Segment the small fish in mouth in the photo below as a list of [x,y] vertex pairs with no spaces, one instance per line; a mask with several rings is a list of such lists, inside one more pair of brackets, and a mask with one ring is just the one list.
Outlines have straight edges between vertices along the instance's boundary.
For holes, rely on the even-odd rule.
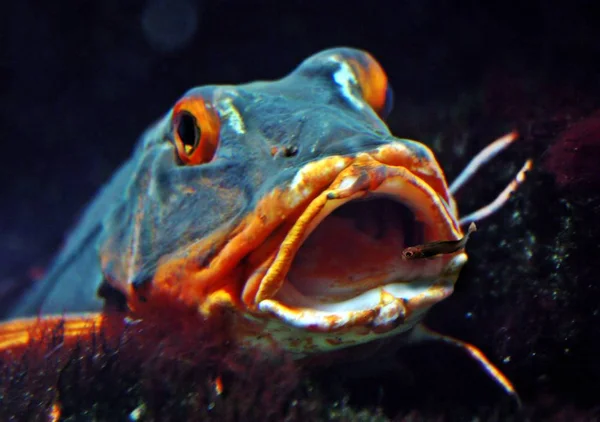
[[475,223],[473,221],[469,226],[468,231],[460,240],[440,241],[435,241],[420,245],[405,248],[402,252],[402,257],[404,260],[431,259],[439,255],[446,254],[451,254],[465,248],[467,242],[471,234],[477,230]]

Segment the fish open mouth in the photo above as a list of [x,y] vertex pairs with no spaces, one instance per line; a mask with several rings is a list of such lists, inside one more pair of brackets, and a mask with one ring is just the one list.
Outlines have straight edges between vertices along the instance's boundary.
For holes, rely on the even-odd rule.
[[412,212],[407,206],[388,197],[375,194],[369,198],[350,201],[335,210],[324,218],[302,244],[297,252],[287,275],[287,282],[283,287],[289,286],[302,295],[314,298],[326,303],[332,303],[350,299],[358,292],[362,293],[396,279],[409,279],[422,263],[403,261],[398,252],[407,246],[423,243],[424,231],[423,223],[416,221]]
[[412,169],[402,166],[385,164],[366,153],[360,155],[337,175],[332,183],[316,196],[291,224],[283,241],[272,258],[254,293],[250,298],[257,310],[273,314],[287,323],[301,328],[329,332],[362,324],[384,332],[409,321],[432,305],[451,294],[459,270],[466,260],[466,254],[460,252],[431,259],[408,261],[402,259],[402,250],[408,246],[436,240],[456,240],[462,236],[452,208],[443,197]]

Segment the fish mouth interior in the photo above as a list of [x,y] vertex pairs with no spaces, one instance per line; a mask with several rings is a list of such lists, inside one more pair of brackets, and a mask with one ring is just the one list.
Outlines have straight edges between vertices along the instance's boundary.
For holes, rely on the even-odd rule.
[[344,204],[325,217],[302,244],[297,252],[287,275],[287,284],[300,294],[327,303],[345,300],[396,279],[409,279],[416,275],[415,269],[423,263],[404,261],[401,255],[402,250],[408,246],[424,243],[424,223],[416,221],[415,216],[408,206],[386,195],[371,195],[366,198],[356,199]]
[[[429,288],[432,279],[438,276],[447,262],[446,258],[431,260],[402,260],[402,251],[405,247],[429,241],[431,230],[427,223],[418,221],[410,207],[390,195],[370,192],[367,196],[349,201],[334,209],[313,228],[299,248],[286,275],[284,283],[267,306],[271,311],[274,303],[278,313],[285,309],[298,311],[304,316],[294,319],[292,323],[300,325],[309,322],[308,313],[317,311],[321,315],[344,315],[348,312],[370,312],[381,307],[382,291],[389,292],[396,301],[420,296]],[[394,318],[401,318],[403,312],[399,307]]]

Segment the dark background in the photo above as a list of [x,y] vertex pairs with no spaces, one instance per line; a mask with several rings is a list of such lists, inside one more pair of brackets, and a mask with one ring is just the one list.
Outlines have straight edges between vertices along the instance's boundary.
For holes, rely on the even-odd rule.
[[[466,194],[457,196],[462,209],[472,209],[491,200],[528,156],[537,160],[529,181],[503,211],[487,220],[471,243],[471,259],[453,297],[435,309],[428,321],[437,329],[475,343],[514,380],[534,415],[591,415],[598,403],[600,345],[597,274],[598,194],[598,106],[599,98],[600,16],[594,2],[574,1],[485,2],[415,1],[318,1],[168,0],[106,1],[9,2],[2,6],[0,89],[0,201],[0,307],[40,276],[86,202],[130,153],[139,134],[191,86],[280,78],[308,56],[326,47],[351,46],[368,50],[382,63],[396,94],[396,108],[388,121],[397,136],[419,139],[432,146],[451,180],[478,149],[510,129],[519,128],[523,139],[474,180]],[[456,382],[468,389],[458,373],[434,378],[453,364],[447,362],[424,371],[441,396]],[[414,362],[414,377],[429,363]]]

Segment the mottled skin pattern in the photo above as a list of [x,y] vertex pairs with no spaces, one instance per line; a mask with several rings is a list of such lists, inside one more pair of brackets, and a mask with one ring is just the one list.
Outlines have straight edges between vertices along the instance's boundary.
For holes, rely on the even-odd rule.
[[[117,309],[132,320],[167,309],[183,309],[199,317],[222,309],[232,315],[231,334],[244,345],[279,346],[300,356],[346,347],[405,332],[411,340],[438,338],[417,325],[431,306],[450,295],[467,255],[462,250],[430,260],[402,261],[401,252],[413,231],[415,243],[458,240],[463,236],[456,206],[442,172],[429,148],[417,142],[393,137],[383,120],[390,109],[392,100],[385,73],[369,54],[353,49],[331,49],[311,57],[284,79],[236,86],[206,86],[189,90],[174,107],[142,136],[132,156],[91,203],[45,278],[15,305],[10,317],[89,312]],[[331,216],[336,209],[366,199],[373,205],[363,217],[352,216],[354,223],[386,221],[383,232],[375,237],[346,224],[348,220]],[[31,322],[21,320],[0,326],[0,344],[3,349],[27,341],[24,327]],[[443,339],[468,350],[510,393],[513,388],[477,350],[452,339]],[[305,241],[324,226],[327,231],[314,244],[296,258]],[[80,335],[82,324],[72,322],[65,331]],[[399,205],[401,210],[383,202],[372,202],[384,198]],[[339,247],[342,238],[356,254]],[[400,211],[411,215],[400,219]]]

